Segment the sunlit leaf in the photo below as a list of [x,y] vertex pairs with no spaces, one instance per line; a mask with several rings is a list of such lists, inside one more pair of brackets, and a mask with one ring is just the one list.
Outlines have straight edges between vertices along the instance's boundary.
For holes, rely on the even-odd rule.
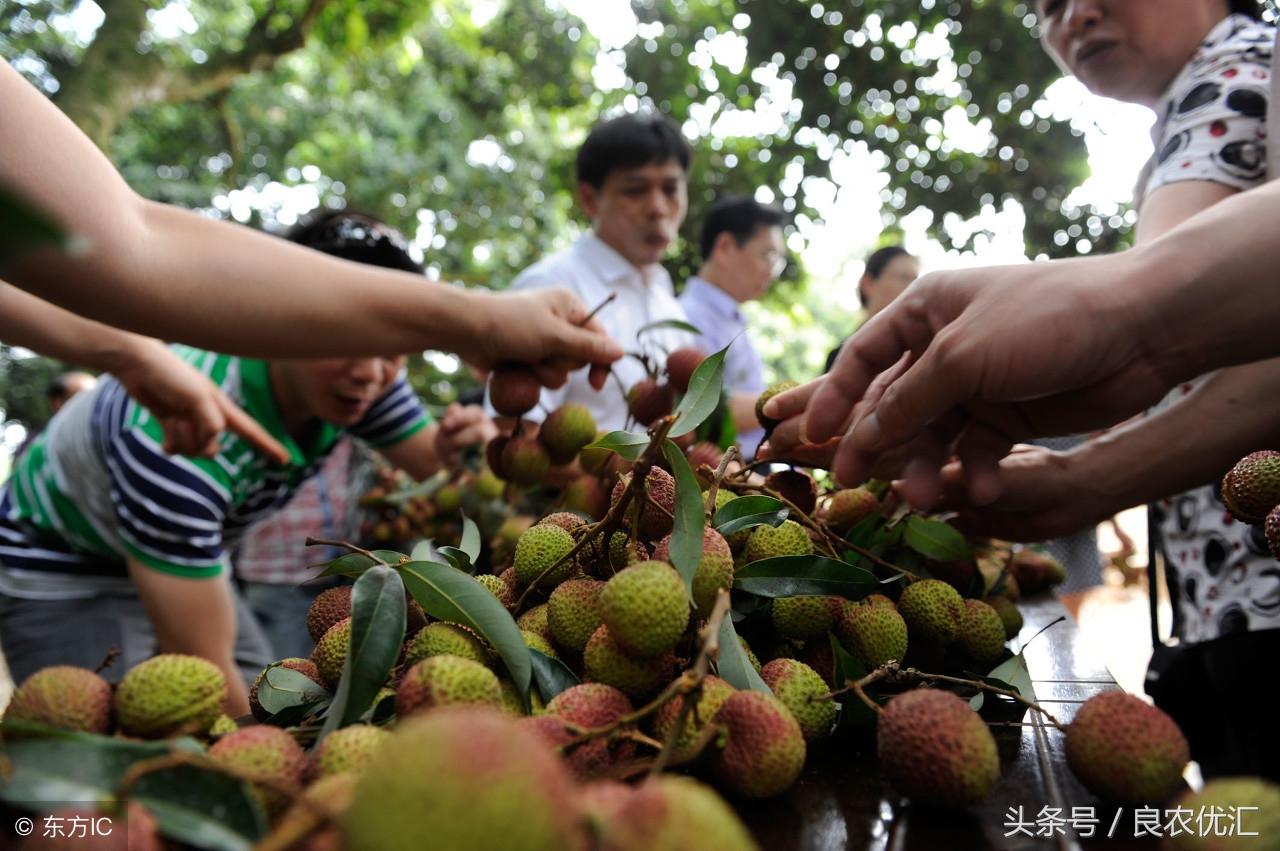
[[650,442],[649,437],[643,434],[638,434],[625,431],[612,431],[587,446],[585,449],[599,449],[613,452],[630,461],[634,461],[638,459]]
[[636,332],[637,337],[651,331],[663,329],[669,329],[685,331],[694,335],[701,336],[702,332],[695,326],[687,321],[674,319],[666,319],[648,323],[642,326]]

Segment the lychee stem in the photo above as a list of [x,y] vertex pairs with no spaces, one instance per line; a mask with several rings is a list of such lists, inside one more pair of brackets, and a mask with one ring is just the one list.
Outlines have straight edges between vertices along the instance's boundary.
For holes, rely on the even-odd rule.
[[736,444],[730,446],[723,455],[715,472],[711,483],[706,492],[705,499],[705,511],[708,516],[714,516],[717,492],[726,475],[730,463],[739,457],[740,454]]
[[352,552],[362,554],[369,558],[376,564],[391,567],[387,563],[370,551],[352,543],[346,541],[315,538],[309,536],[305,539],[304,546],[318,546],[339,547],[344,548]]
[[604,300],[588,313],[586,317],[579,322],[579,326],[584,326],[588,323],[602,310],[607,306],[615,301],[618,294],[615,292],[607,296]]
[[108,650],[102,661],[94,670],[95,673],[100,673],[113,665],[118,658],[122,655],[122,650],[116,646],[112,646]]

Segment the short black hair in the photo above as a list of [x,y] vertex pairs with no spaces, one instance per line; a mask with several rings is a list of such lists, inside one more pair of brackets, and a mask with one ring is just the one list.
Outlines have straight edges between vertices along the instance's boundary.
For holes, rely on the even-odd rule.
[[612,171],[676,160],[684,172],[689,173],[692,157],[691,148],[679,129],[671,119],[659,113],[629,113],[596,125],[578,150],[576,161],[577,181],[600,189]]
[[424,265],[410,254],[408,242],[400,232],[374,217],[347,210],[327,210],[309,217],[288,231],[285,236],[288,240],[339,258],[370,265],[421,274],[425,271]]
[[896,258],[900,256],[910,256],[908,251],[900,245],[890,245],[878,249],[869,255],[865,263],[865,274],[873,279],[878,279],[884,272],[887,266]]
[[1256,0],[1230,0],[1230,11],[1234,14],[1243,14],[1255,19],[1261,19],[1261,4]]
[[45,393],[46,399],[51,400],[66,398],[69,394],[68,382],[72,373],[63,373],[52,379],[46,387]]
[[704,261],[709,260],[719,235],[725,232],[731,233],[739,246],[751,239],[759,227],[780,227],[784,221],[784,213],[777,207],[763,204],[751,197],[735,195],[718,199],[711,207],[705,217],[701,233],[700,244],[701,254]]

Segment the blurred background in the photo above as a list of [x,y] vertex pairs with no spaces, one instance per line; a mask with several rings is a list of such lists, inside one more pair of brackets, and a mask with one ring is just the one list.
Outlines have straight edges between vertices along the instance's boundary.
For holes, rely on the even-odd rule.
[[[1056,69],[1040,49],[1030,4],[1008,0],[855,0],[827,5],[804,0],[175,0],[5,0],[0,3],[0,54],[44,91],[103,148],[140,194],[270,230],[284,229],[313,208],[351,206],[381,217],[410,235],[435,278],[500,289],[527,263],[572,241],[582,228],[572,197],[572,152],[600,115],[656,107],[680,121],[696,152],[685,237],[669,264],[677,283],[693,272],[701,213],[719,192],[743,192],[780,203],[793,218],[786,232],[791,263],[766,301],[746,306],[771,379],[811,377],[850,324],[863,257],[880,244],[901,241],[930,268],[1072,255],[1124,246],[1129,235],[1131,186],[1149,150],[1131,143],[1153,119],[1148,111],[1094,98]],[[0,479],[27,430],[41,427],[49,415],[43,388],[64,366],[0,344]],[[473,379],[452,356],[428,352],[412,361],[413,382],[428,399],[447,403]]]

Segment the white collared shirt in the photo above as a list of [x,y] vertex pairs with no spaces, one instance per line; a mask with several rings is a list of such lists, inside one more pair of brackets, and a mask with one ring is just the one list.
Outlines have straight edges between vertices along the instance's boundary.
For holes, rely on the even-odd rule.
[[[648,323],[669,319],[686,320],[684,310],[676,299],[670,275],[660,263],[640,270],[589,230],[567,249],[542,259],[523,271],[511,284],[511,290],[563,287],[575,293],[590,311],[616,292],[616,299],[595,316],[598,321],[626,352],[643,352],[656,360],[660,369],[665,365],[665,353],[695,342],[689,333],[669,328],[647,331],[637,340],[637,332]],[[598,430],[623,429],[627,419],[626,401],[618,381],[611,377],[599,393],[589,385],[587,369],[572,373],[567,384],[556,390],[543,390],[540,404],[549,412],[569,402],[585,404],[594,415]],[[627,390],[646,376],[644,368],[636,358],[628,355],[613,365],[613,373]],[[539,421],[545,417],[544,412],[536,408],[525,417]]]

